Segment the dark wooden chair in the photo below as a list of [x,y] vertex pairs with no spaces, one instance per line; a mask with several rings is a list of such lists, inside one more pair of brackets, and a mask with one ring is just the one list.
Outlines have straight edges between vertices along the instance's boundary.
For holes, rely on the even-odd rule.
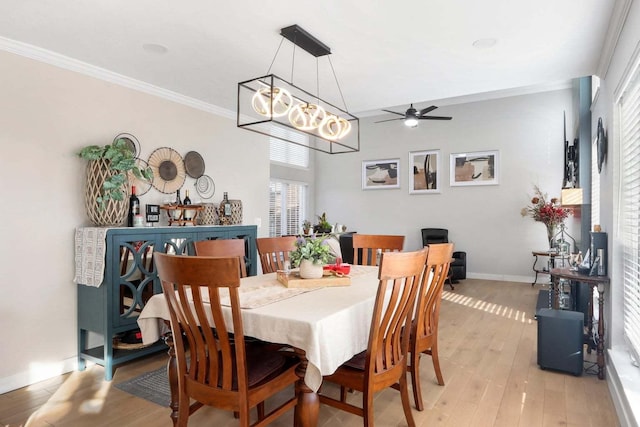
[[[245,343],[239,302],[240,270],[238,257],[224,258],[167,255],[156,252],[155,262],[169,310],[177,363],[178,381],[178,426],[186,426],[190,415],[204,405],[232,411],[238,416],[240,425],[246,427],[250,426],[250,408],[258,408],[258,420],[251,426],[265,426],[295,406],[297,401],[295,396],[265,415],[264,400],[294,384],[298,378],[295,371],[299,363],[298,359],[284,355],[278,352],[266,351],[261,343]],[[232,320],[231,325],[226,323],[220,293],[222,288],[228,290]],[[235,339],[230,336],[230,328],[234,331]],[[187,360],[187,347],[190,351]]]
[[448,276],[454,244],[448,243],[443,244],[430,244],[428,253],[425,271],[421,283],[414,318],[412,325],[410,343],[410,365],[408,369],[411,376],[414,397],[416,408],[421,411],[424,409],[421,391],[419,372],[421,354],[431,355],[437,380],[439,385],[445,385],[439,363],[437,340],[438,336],[438,325],[441,300],[444,284]]
[[[320,393],[320,402],[363,417],[365,427],[374,426],[373,399],[375,393],[388,387],[400,389],[404,413],[409,426],[415,426],[412,413],[407,383],[407,359],[409,348],[410,328],[413,316],[415,302],[426,260],[428,248],[415,252],[383,253],[379,271],[379,283],[371,325],[367,350],[357,355],[342,365],[333,374],[323,377],[327,381],[335,383],[341,386],[340,398],[336,399]],[[363,392],[363,407],[352,405],[346,402],[347,389]]]
[[198,256],[223,257],[238,257],[240,264],[240,273],[241,277],[247,277],[247,271],[245,257],[245,243],[243,239],[218,239],[214,240],[207,240],[195,241],[194,244],[195,254]]
[[355,233],[353,236],[354,264],[365,265],[378,265],[378,252],[382,253],[392,251],[403,251],[405,236],[387,235],[370,235]]
[[286,261],[289,261],[289,253],[295,249],[296,236],[281,236],[283,237],[259,238],[256,239],[257,250],[260,258],[263,273],[272,273],[280,270],[284,270]]

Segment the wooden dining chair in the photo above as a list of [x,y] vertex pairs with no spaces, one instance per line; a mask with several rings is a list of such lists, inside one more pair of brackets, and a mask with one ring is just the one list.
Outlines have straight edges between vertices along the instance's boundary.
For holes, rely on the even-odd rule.
[[294,236],[281,236],[283,237],[259,238],[256,239],[257,250],[260,258],[263,274],[270,273],[285,269],[285,261],[289,261],[290,252],[295,249],[295,242],[297,238]]
[[243,239],[216,239],[214,240],[203,240],[194,242],[195,255],[199,256],[222,257],[238,257],[240,262],[240,277],[247,277],[247,271],[245,257],[245,243]]
[[[332,374],[324,377],[324,380],[340,385],[340,399],[335,399],[321,392],[320,402],[363,417],[365,427],[374,426],[373,399],[375,393],[388,387],[396,387],[400,390],[404,413],[409,426],[415,426],[411,408],[406,375],[410,327],[414,312],[415,300],[426,261],[428,248],[413,252],[383,253],[378,275],[379,284],[374,307],[367,350],[357,355],[342,365]],[[363,393],[363,403],[361,407],[346,403],[346,389],[356,390]]]
[[[261,343],[245,343],[239,299],[240,278],[238,257],[224,258],[168,255],[156,252],[155,260],[164,295],[168,305],[176,356],[178,377],[178,427],[186,426],[190,415],[204,405],[232,411],[238,416],[240,425],[246,427],[250,426],[250,408],[258,408],[258,420],[251,426],[265,426],[295,406],[298,400],[293,396],[265,416],[264,400],[295,383],[298,378],[295,371],[299,363],[297,358],[266,350]],[[223,306],[223,298],[228,294],[230,308]],[[232,320],[228,322],[225,313],[230,311]],[[230,329],[235,334],[235,340],[230,335]]]
[[442,244],[429,244],[425,271],[421,281],[417,299],[416,311],[412,325],[410,343],[410,363],[408,370],[411,376],[414,397],[416,408],[421,412],[424,408],[421,391],[421,387],[419,374],[420,358],[423,353],[431,356],[438,384],[442,386],[444,382],[439,362],[437,341],[438,335],[438,324],[441,301],[444,284],[448,276],[454,246],[451,242]]
[[370,235],[354,233],[352,237],[353,241],[354,258],[354,264],[363,265],[378,265],[378,252],[382,253],[390,251],[402,251],[403,249],[405,236],[397,235]]

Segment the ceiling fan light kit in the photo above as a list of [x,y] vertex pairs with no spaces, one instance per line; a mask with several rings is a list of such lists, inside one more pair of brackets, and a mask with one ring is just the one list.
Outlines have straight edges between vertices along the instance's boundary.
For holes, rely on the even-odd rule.
[[404,120],[404,124],[408,127],[414,128],[418,126],[419,120],[451,120],[453,117],[445,116],[437,116],[425,115],[439,107],[435,106],[430,106],[420,110],[421,111],[416,110],[413,106],[413,104],[411,104],[404,114],[389,110],[382,110],[382,111],[401,116],[400,118],[396,118],[377,121],[374,123],[380,123],[389,121]]
[[[268,74],[260,77],[238,83],[237,126],[255,132],[298,145],[307,146],[311,149],[331,154],[355,152],[360,150],[359,135],[359,119],[343,109],[321,99],[318,94],[313,94],[273,74]],[[281,29],[281,35],[317,58],[332,53],[328,47],[297,25]],[[308,141],[300,137],[300,132],[308,135]]]

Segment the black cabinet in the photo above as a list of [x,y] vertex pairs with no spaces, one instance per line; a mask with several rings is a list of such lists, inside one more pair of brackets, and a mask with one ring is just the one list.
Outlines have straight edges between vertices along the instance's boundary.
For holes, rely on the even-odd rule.
[[[118,228],[107,229],[105,239],[105,257],[104,278],[101,285],[97,287],[78,284],[78,370],[84,370],[87,360],[105,366],[105,380],[111,380],[115,365],[166,349],[165,343],[159,342],[144,348],[128,349],[114,348],[114,338],[118,335],[138,328],[137,319],[146,302],[153,295],[162,291],[153,264],[153,252],[160,251],[165,253],[193,255],[193,241],[216,239],[241,239],[245,240],[246,263],[248,275],[255,275],[257,266],[256,236],[257,226],[198,226],[194,227]],[[88,348],[88,332],[94,332],[103,336],[102,345]]]

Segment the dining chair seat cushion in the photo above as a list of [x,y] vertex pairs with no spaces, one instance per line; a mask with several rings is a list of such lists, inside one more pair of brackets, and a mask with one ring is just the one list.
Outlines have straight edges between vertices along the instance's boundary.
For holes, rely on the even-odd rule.
[[[257,342],[246,342],[245,346],[247,366],[248,386],[252,387],[284,371],[294,364],[298,362],[298,358],[286,356],[281,351],[273,351],[269,343]],[[237,390],[237,378],[233,378],[232,390]]]
[[360,352],[362,353],[357,354],[347,361],[343,363],[342,367],[343,366],[364,371],[365,367],[366,357],[366,351]]

